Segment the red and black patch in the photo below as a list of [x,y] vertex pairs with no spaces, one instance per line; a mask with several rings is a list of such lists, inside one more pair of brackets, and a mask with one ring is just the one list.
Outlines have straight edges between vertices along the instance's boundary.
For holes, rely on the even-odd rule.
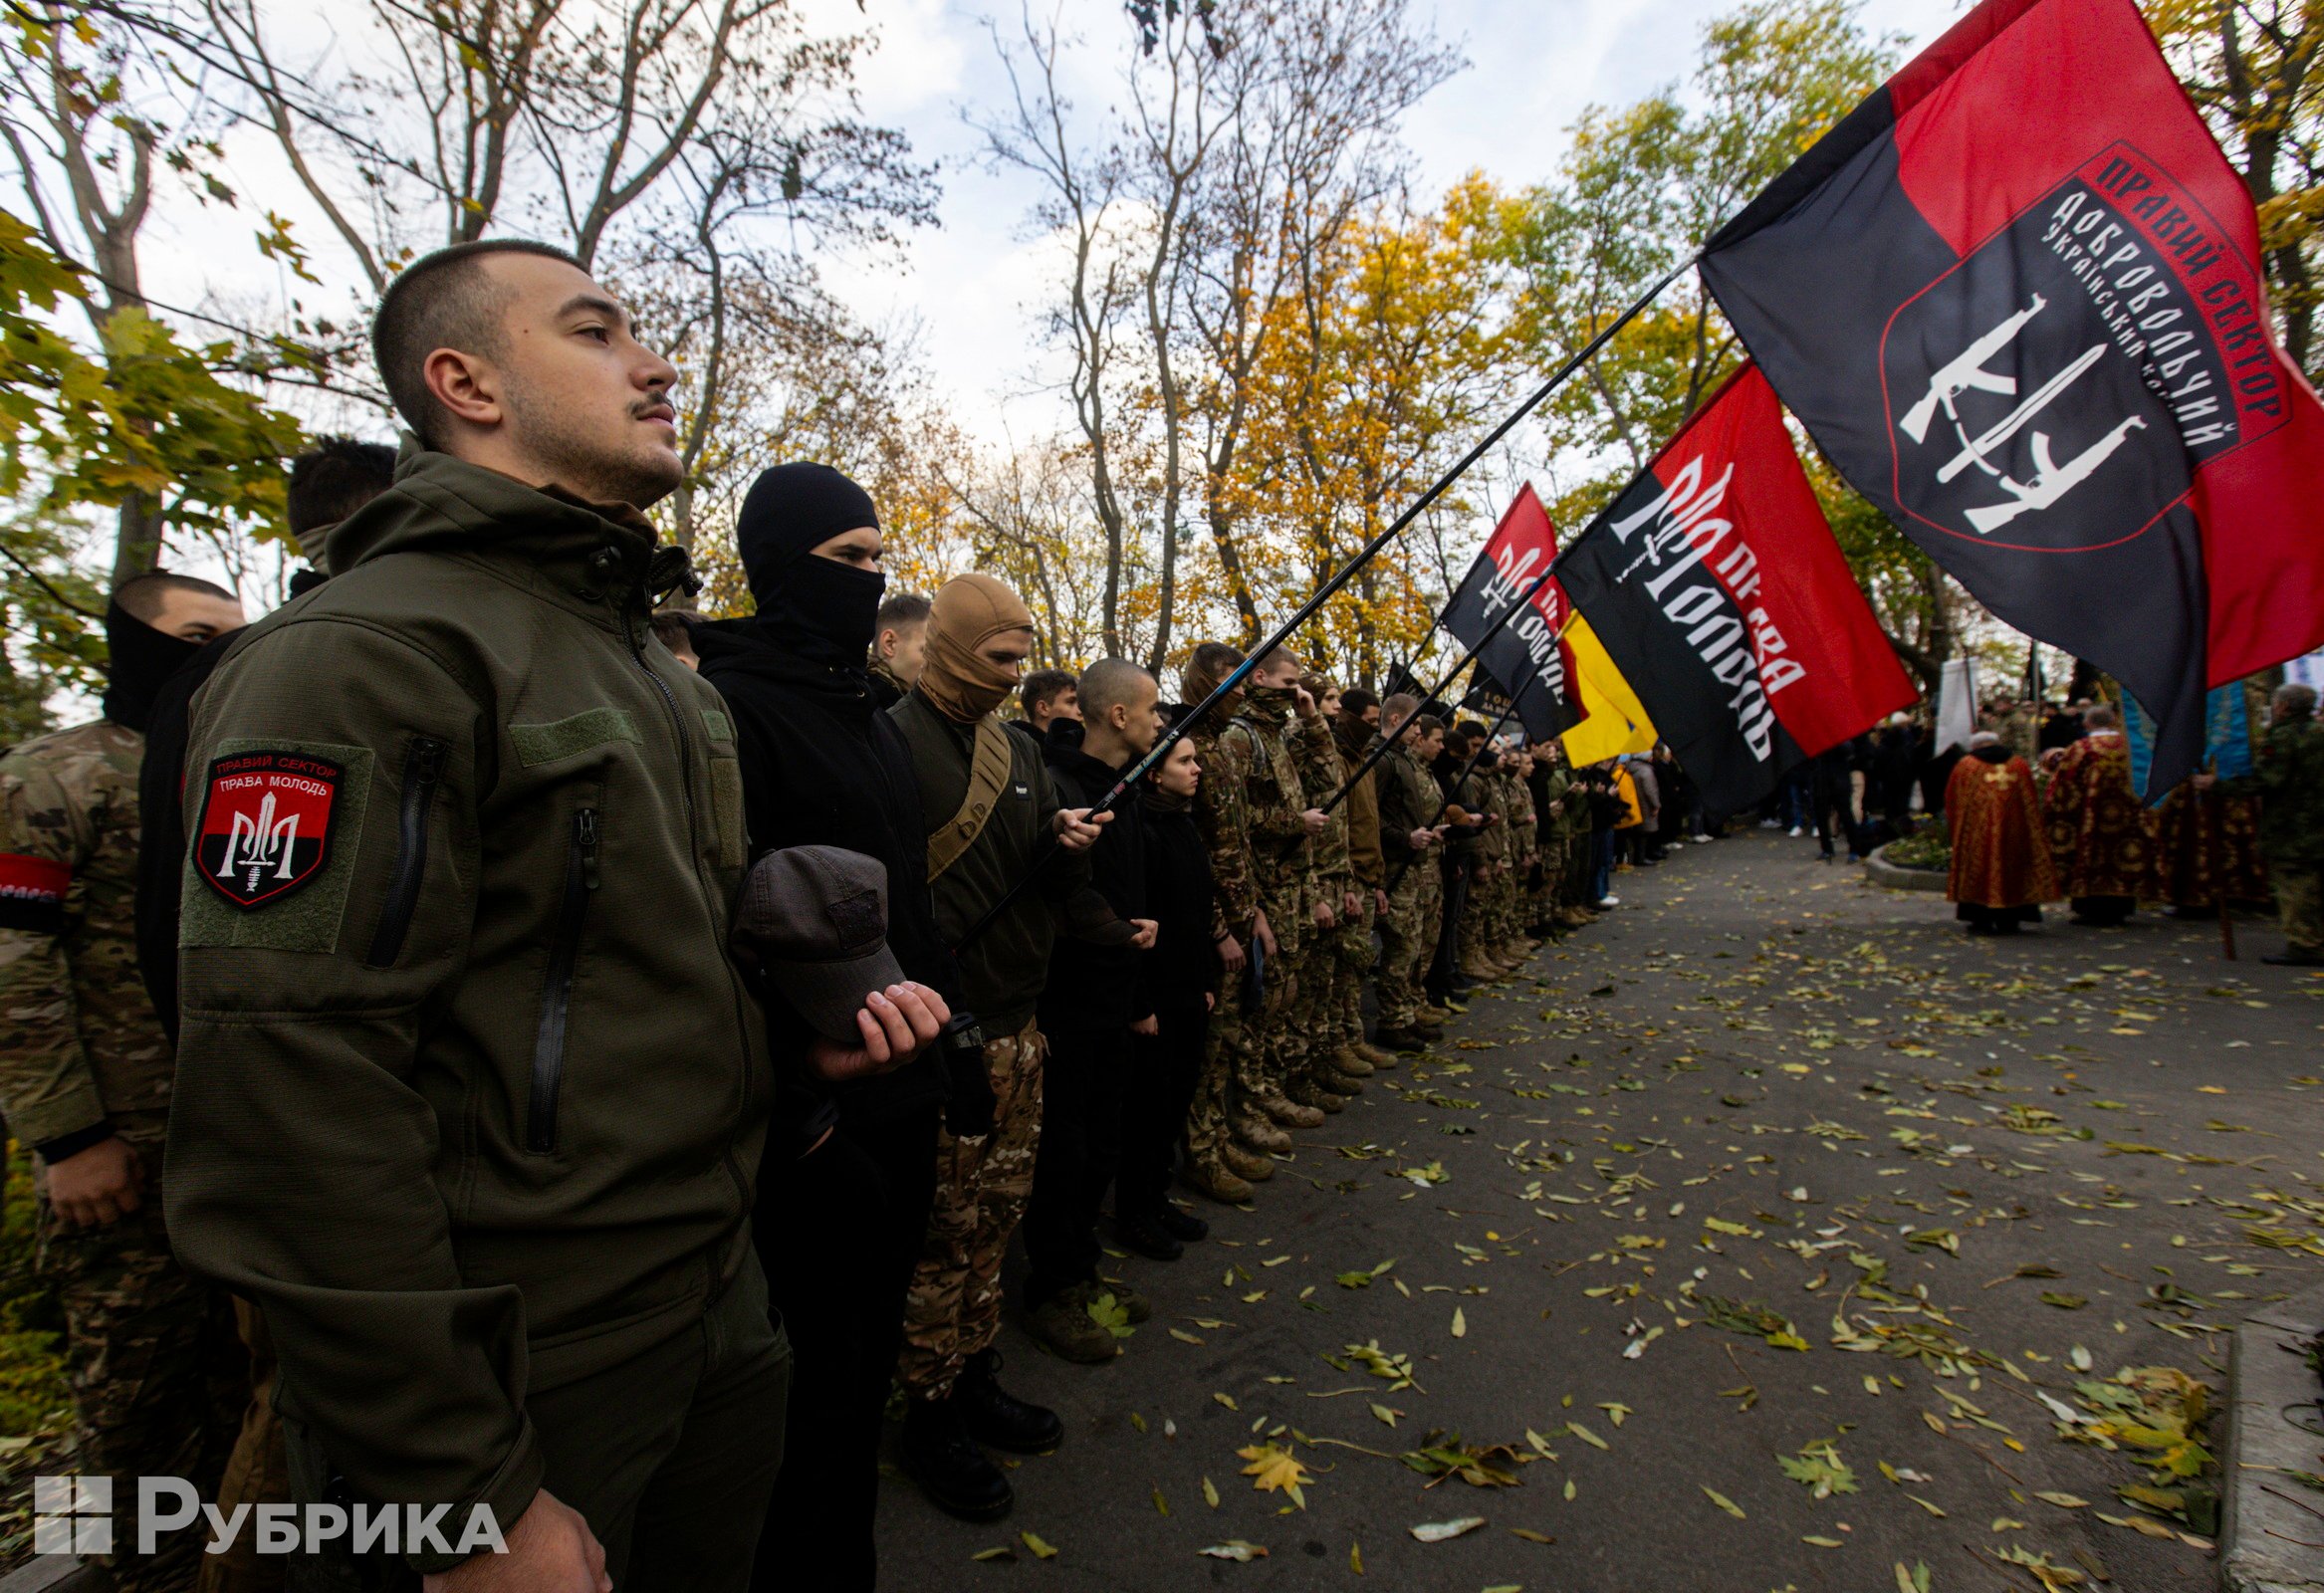
[[70,867],[60,860],[23,854],[0,853],[0,927],[46,934],[59,934],[64,929],[64,904],[72,879]]
[[255,751],[220,758],[211,764],[201,829],[195,840],[195,861],[201,877],[218,896],[246,911],[281,902],[318,877],[327,863],[343,767],[331,761],[293,752]]

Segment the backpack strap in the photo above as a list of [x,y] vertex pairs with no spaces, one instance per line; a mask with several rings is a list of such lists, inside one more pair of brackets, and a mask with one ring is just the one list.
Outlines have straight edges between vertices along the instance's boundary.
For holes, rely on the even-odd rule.
[[968,786],[960,809],[929,835],[927,847],[927,880],[932,884],[973,844],[997,808],[997,799],[1009,781],[1014,763],[1009,733],[995,717],[989,715],[977,724]]

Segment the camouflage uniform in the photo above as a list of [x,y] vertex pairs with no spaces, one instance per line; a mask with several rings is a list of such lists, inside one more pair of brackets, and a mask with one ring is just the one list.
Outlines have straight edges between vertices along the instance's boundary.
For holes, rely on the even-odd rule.
[[1529,786],[1519,773],[1504,772],[1499,776],[1503,788],[1505,806],[1510,815],[1510,849],[1511,868],[1500,892],[1502,939],[1496,944],[1513,958],[1522,959],[1532,950],[1525,929],[1531,918],[1526,910],[1528,881],[1539,850],[1538,826]]
[[1412,831],[1430,825],[1443,798],[1437,782],[1400,743],[1381,760],[1376,769],[1382,847],[1389,873],[1389,911],[1380,925],[1384,947],[1379,979],[1379,1020],[1383,1029],[1408,1030],[1420,1021],[1425,1003],[1422,983],[1437,946],[1442,906],[1442,879],[1435,848],[1414,853],[1406,839]]
[[2257,795],[2261,797],[2260,841],[2276,896],[2282,927],[2294,957],[2324,957],[2324,725],[2313,719],[2272,724],[2262,741],[2256,771],[2221,786],[2231,796]]
[[996,1102],[991,1135],[962,1138],[940,1126],[937,1136],[938,1173],[925,1246],[907,1293],[904,1344],[898,1363],[898,1379],[915,1400],[948,1399],[966,1361],[993,1345],[1001,1322],[1003,1254],[1024,1214],[1032,1188],[1041,1122],[1041,1087],[1047,1042],[1034,1024],[1015,1033],[987,1040],[983,1054]]
[[1561,765],[1551,769],[1543,785],[1544,803],[1558,803],[1560,811],[1550,812],[1545,804],[1536,815],[1541,882],[1533,897],[1533,923],[1555,923],[1573,903],[1568,886],[1571,840],[1573,829],[1571,809],[1578,804],[1578,798],[1568,800],[1572,778],[1570,770]]
[[[1244,764],[1238,748],[1242,739],[1223,737],[1213,721],[1190,732],[1202,773],[1194,807],[1196,824],[1208,849],[1214,884],[1213,939],[1233,934],[1249,952],[1259,903],[1250,845]],[[1244,1014],[1240,980],[1223,976],[1206,1034],[1204,1053],[1187,1127],[1189,1159],[1215,1169],[1236,1120],[1251,1110],[1247,1092],[1259,1082],[1252,1020]]]
[[[1371,960],[1368,920],[1360,909],[1351,913],[1345,904],[1356,892],[1347,801],[1331,808],[1324,830],[1310,841],[1311,892],[1306,926],[1315,944],[1292,1021],[1307,1044],[1306,1079],[1319,1089],[1342,1094],[1361,1087],[1357,1082],[1370,1067],[1341,1053],[1362,1035],[1343,1031],[1344,988],[1360,981]],[[1327,722],[1317,713],[1286,729],[1294,764],[1310,805],[1321,806],[1346,780],[1346,770]],[[1314,925],[1313,904],[1327,904],[1335,921],[1327,931]]]
[[[1507,816],[1494,776],[1472,769],[1458,787],[1454,800],[1478,820],[1489,816],[1501,819],[1468,842],[1463,851],[1471,882],[1463,903],[1456,954],[1458,966],[1472,977],[1490,977],[1489,961],[1495,956],[1498,933],[1495,897],[1508,848]],[[1488,869],[1495,870],[1491,878],[1479,877]]]
[[[0,1102],[15,1138],[44,1152],[38,1218],[39,1270],[58,1294],[66,1318],[79,1473],[114,1477],[116,1543],[125,1549],[135,1541],[135,1476],[184,1477],[211,1499],[249,1396],[248,1361],[237,1349],[229,1299],[176,1264],[164,1225],[160,1177],[175,1059],[136,971],[133,911],[142,735],[102,720],[22,745],[0,760]],[[132,1147],[141,1163],[140,1207],[107,1227],[77,1230],[59,1221],[47,1198],[46,1164],[103,1141],[109,1131]],[[190,1576],[203,1540],[199,1530],[181,1530],[151,1559],[112,1556],[116,1587],[132,1590],[177,1585]]]
[[1280,700],[1263,701],[1267,694],[1254,689],[1243,715],[1229,726],[1222,740],[1240,745],[1259,906],[1266,912],[1278,950],[1266,967],[1266,1001],[1258,1023],[1259,1095],[1267,1102],[1289,1099],[1288,1087],[1305,1076],[1308,1045],[1295,1021],[1301,977],[1318,938],[1312,919],[1311,847],[1302,816],[1306,803],[1304,788],[1286,744],[1289,692],[1282,688]]
[[[1347,816],[1352,876],[1359,906],[1352,929],[1358,960],[1350,967],[1343,944],[1342,966],[1335,982],[1335,1031],[1340,1042],[1374,1064],[1388,1060],[1391,1053],[1367,1046],[1362,1012],[1363,989],[1377,962],[1372,936],[1377,914],[1377,893],[1385,889],[1387,872],[1381,850],[1376,771],[1367,771],[1351,789],[1342,806]],[[1345,728],[1335,734],[1343,769],[1352,771],[1364,759],[1363,726],[1342,721]]]

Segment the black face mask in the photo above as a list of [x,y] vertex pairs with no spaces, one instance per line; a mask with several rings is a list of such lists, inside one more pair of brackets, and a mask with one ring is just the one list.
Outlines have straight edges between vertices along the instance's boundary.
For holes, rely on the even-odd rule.
[[110,603],[105,622],[110,655],[108,688],[102,700],[104,717],[141,734],[147,729],[154,697],[164,682],[203,649],[204,642],[179,639],[153,628],[116,603]]
[[878,609],[886,584],[885,574],[810,554],[797,559],[768,579],[758,597],[757,624],[773,628],[777,643],[817,663],[839,667],[861,668],[874,638]]

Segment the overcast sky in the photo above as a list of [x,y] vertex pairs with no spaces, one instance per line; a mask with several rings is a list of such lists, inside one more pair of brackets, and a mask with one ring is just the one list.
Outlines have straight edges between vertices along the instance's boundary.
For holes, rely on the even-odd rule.
[[[977,160],[978,139],[962,121],[963,107],[999,103],[1005,91],[988,28],[988,18],[1014,28],[1022,14],[1012,0],[867,0],[865,13],[880,41],[860,77],[867,114],[908,131],[920,156],[943,164],[942,226],[914,236],[898,258],[842,274],[834,284],[856,309],[876,322],[917,321],[923,355],[939,390],[973,429],[990,433],[1004,410],[1020,436],[1052,427],[1064,419],[1057,400],[1037,392],[1035,306],[1045,293],[1047,261],[1024,229],[1036,192],[1025,178],[987,171]],[[1585,106],[1626,104],[1689,75],[1704,21],[1734,8],[1732,0],[1441,0],[1418,8],[1471,64],[1409,116],[1405,134],[1416,160],[1416,192],[1440,193],[1473,167],[1506,186],[1520,186],[1547,177],[1565,146],[1567,130]],[[1925,44],[1960,14],[1954,0],[1868,0],[1866,24]],[[1123,23],[1109,0],[1065,0],[1064,12],[1092,38]],[[855,16],[853,0],[823,0],[834,19]],[[1056,0],[1034,0],[1040,16]]]

